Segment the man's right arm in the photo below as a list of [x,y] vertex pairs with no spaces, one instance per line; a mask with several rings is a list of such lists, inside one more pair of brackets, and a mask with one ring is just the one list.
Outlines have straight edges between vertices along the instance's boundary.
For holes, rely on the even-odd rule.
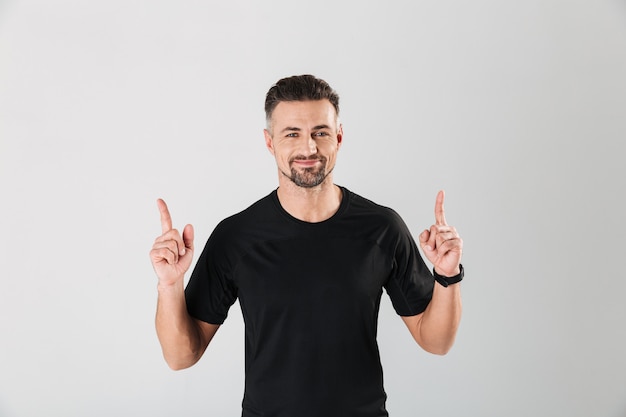
[[192,225],[185,226],[182,235],[173,228],[170,213],[164,201],[159,199],[157,203],[161,215],[162,235],[156,239],[149,255],[158,278],[158,294],[156,318],[156,329],[166,363],[174,370],[178,370],[190,367],[199,360],[220,325],[206,323],[191,317],[187,311],[184,290],[184,276],[191,264],[194,249],[193,242],[194,234]]

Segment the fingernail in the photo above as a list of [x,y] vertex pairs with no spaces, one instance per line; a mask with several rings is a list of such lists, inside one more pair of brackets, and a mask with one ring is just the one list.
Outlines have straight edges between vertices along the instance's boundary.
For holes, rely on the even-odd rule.
[[426,250],[431,251],[432,251],[432,247],[430,245],[426,245],[425,248]]
[[184,248],[180,251],[180,255],[183,256],[185,255],[186,251],[186,249]]

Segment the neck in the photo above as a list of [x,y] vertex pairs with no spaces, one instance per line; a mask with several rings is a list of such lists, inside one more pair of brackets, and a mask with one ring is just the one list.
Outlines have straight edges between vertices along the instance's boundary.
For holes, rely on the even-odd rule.
[[332,176],[328,176],[323,183],[315,187],[310,188],[306,188],[298,186],[289,180],[285,181],[279,181],[279,187],[277,191],[279,201],[282,207],[292,216],[300,220],[312,223],[320,222],[328,219],[336,213],[341,203],[342,197],[342,192],[340,188],[332,183]]

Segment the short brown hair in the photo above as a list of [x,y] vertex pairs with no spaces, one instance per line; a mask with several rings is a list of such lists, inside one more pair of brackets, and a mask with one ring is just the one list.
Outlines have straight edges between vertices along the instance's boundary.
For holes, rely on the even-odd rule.
[[298,101],[319,100],[328,99],[334,107],[338,117],[339,114],[339,97],[335,90],[333,90],[327,82],[312,75],[298,75],[281,79],[269,89],[265,101],[265,110],[267,123],[269,127],[272,114],[277,105],[283,101]]

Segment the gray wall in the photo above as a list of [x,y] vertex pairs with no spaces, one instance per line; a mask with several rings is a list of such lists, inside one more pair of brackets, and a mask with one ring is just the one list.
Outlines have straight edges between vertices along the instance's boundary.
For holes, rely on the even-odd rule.
[[432,223],[436,190],[446,189],[447,220],[458,228],[465,242],[464,316],[456,345],[449,355],[439,358],[420,351],[384,296],[379,335],[391,416],[626,417],[625,243],[626,33],[626,3],[622,0],[439,1],[240,1],[16,0],[0,2],[0,416],[237,416],[240,410],[243,378],[243,330],[240,310],[235,307],[201,362],[189,370],[174,373],[165,366],[153,327],[157,283],[147,253],[160,229],[156,198],[168,200],[177,228],[191,222],[196,228],[196,244],[202,246],[217,222],[263,196],[277,185],[274,161],[264,147],[264,93],[279,77],[310,72],[328,80],[341,94],[345,135],[335,179],[339,184],[398,211],[416,234]]

